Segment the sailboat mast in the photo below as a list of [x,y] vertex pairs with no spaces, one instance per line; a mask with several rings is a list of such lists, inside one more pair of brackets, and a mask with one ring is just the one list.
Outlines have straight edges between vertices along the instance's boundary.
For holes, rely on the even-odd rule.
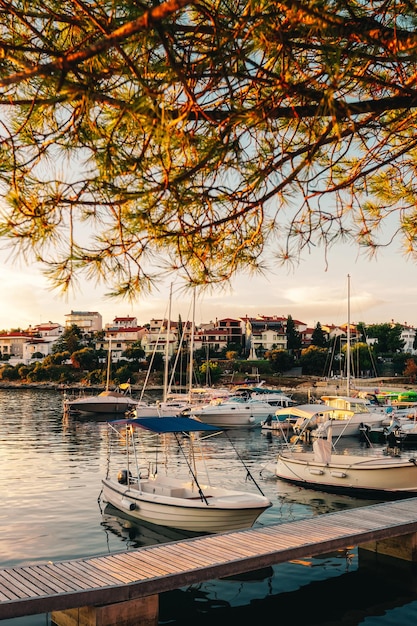
[[111,360],[112,362],[111,355],[111,337],[109,337],[108,350],[107,370],[106,385],[106,391],[110,390],[109,389],[110,380]]
[[171,315],[172,293],[172,282],[170,288],[169,303],[168,314],[167,327],[165,349],[165,354],[164,375],[163,398],[163,402],[167,402],[168,386],[168,378],[169,356],[169,343],[170,335]]
[[347,340],[346,361],[347,359],[346,366],[347,388],[347,396],[350,396],[350,366],[351,360],[350,352],[351,345],[350,311],[350,276],[348,273],[347,279],[348,277],[347,300]]
[[191,402],[192,391],[193,379],[193,365],[194,343],[195,321],[195,289],[193,292],[193,298],[192,321],[191,329],[190,348],[189,372],[189,401]]

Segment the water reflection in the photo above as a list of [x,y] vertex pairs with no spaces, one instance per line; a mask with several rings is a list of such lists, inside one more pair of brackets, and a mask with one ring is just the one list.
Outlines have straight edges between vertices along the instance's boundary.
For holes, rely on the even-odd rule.
[[105,504],[104,509],[102,509],[102,526],[106,534],[110,533],[117,536],[125,545],[127,550],[153,545],[186,539],[193,537],[199,536],[199,534],[155,525],[142,521],[138,521],[133,519],[119,511],[109,504]]

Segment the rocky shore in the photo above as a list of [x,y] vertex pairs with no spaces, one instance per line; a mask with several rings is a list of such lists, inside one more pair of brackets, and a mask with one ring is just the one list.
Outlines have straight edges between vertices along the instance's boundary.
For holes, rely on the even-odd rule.
[[[324,379],[312,376],[299,376],[295,377],[277,376],[272,377],[266,376],[262,378],[264,386],[277,387],[286,392],[300,391],[306,393],[311,390],[318,394],[330,392],[343,394],[346,387],[346,379]],[[99,392],[103,390],[103,385],[97,386],[90,385],[87,387],[81,383],[65,384],[53,382],[38,382],[34,383],[22,381],[0,381],[0,389],[47,389],[63,391],[87,389],[92,392]],[[351,388],[375,390],[380,388],[409,390],[417,388],[417,383],[413,384],[407,379],[400,377],[384,378],[360,379],[351,382]],[[222,379],[216,386],[223,387],[244,384],[244,380],[226,381]],[[156,384],[151,381],[146,388],[150,391],[158,391],[163,389],[162,384]],[[131,385],[132,393],[141,392],[144,384],[140,382]],[[179,391],[187,392],[187,388],[178,388]]]

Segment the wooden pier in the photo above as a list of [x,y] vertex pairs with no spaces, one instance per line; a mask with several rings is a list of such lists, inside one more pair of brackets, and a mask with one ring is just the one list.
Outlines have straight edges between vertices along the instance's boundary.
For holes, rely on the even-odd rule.
[[417,498],[406,498],[285,523],[195,538],[94,557],[0,569],[0,620],[42,613],[51,613],[52,622],[64,626],[74,624],[130,626],[139,623],[150,626],[158,624],[158,594],[207,580],[236,575],[296,559],[302,559],[356,545],[382,554],[417,562]]

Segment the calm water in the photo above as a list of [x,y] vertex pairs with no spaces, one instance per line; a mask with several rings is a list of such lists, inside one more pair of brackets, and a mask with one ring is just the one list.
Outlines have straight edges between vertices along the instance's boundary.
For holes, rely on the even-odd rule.
[[[0,513],[0,567],[87,556],[132,549],[143,545],[182,538],[181,532],[160,530],[130,522],[107,508],[100,498],[101,484],[107,465],[106,421],[63,419],[62,396],[58,391],[18,390],[0,390],[0,482],[2,498]],[[281,565],[234,579],[211,581],[161,595],[159,625],[215,624],[222,626],[239,619],[244,624],[270,614],[281,624],[329,626],[338,624],[353,626],[359,624],[405,626],[417,623],[417,573],[411,565],[381,561],[377,571],[371,562],[360,560],[354,547],[349,553],[336,553]],[[286,485],[273,476],[274,460],[280,444],[280,438],[255,431],[242,430],[231,433],[233,443],[263,491],[273,501],[273,506],[258,519],[257,526],[319,515],[327,512],[366,505],[372,502],[352,498],[331,496]],[[210,440],[209,464],[223,474],[222,483],[246,489],[245,475],[223,437]],[[2,621],[5,626],[47,626],[51,623],[48,614]],[[159,460],[160,467],[166,463],[171,469],[179,464],[178,449],[173,445]],[[366,453],[359,443],[350,441],[346,444]],[[145,453],[152,445],[149,440]]]

